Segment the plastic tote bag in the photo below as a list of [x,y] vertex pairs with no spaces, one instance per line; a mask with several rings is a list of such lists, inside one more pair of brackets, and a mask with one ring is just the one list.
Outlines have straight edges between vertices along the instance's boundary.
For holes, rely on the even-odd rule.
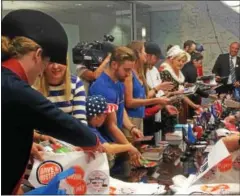
[[59,189],[59,185],[61,181],[74,174],[75,174],[75,170],[74,168],[70,168],[56,175],[48,184],[48,185],[41,187],[35,189],[24,194],[27,195],[66,195],[66,190],[62,189]]
[[36,160],[35,161],[29,178],[29,182],[36,188],[47,186],[51,183],[55,176],[65,171],[68,171],[69,167],[74,169],[74,173],[66,177],[67,174],[64,173],[66,178],[61,180],[59,184],[59,190],[65,190],[66,194],[77,195],[92,194],[90,195],[99,194],[108,194],[109,186],[109,167],[107,157],[105,153],[95,153],[95,159],[88,162],[88,156],[83,152],[54,153],[50,153],[44,152],[44,162]]

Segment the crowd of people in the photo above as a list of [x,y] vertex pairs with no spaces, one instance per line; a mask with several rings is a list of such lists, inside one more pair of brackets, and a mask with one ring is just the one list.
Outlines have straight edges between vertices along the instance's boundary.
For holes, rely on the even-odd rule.
[[[196,83],[197,77],[202,76],[203,46],[191,40],[185,42],[182,49],[177,45],[170,45],[167,49],[166,60],[159,59],[162,55],[160,48],[157,43],[138,41],[133,41],[126,46],[116,46],[95,71],[90,71],[83,65],[78,65],[76,73],[71,73],[67,59],[68,38],[60,23],[48,15],[39,11],[29,10],[16,10],[6,15],[2,21],[2,108],[2,194],[14,194],[19,193],[23,178],[26,174],[26,166],[31,163],[31,157],[43,160],[42,154],[43,148],[37,143],[47,140],[54,143],[57,139],[65,141],[75,146],[77,150],[88,152],[107,152],[110,167],[114,165],[114,160],[119,153],[125,152],[129,154],[130,163],[136,167],[141,166],[141,153],[133,144],[135,139],[148,135],[154,136],[160,129],[163,141],[165,135],[174,131],[174,126],[178,123],[184,124],[188,118],[194,115],[194,111],[201,108],[201,97],[217,99],[217,95],[210,94],[199,90],[193,96],[182,95],[187,84]],[[219,56],[213,68],[217,82],[223,82],[223,86],[216,93],[228,93],[240,87],[240,59],[237,55],[239,50],[239,43],[235,42],[230,45],[229,53]],[[225,139],[227,145],[231,150],[239,147],[236,137]],[[91,85],[85,85],[86,80]]]

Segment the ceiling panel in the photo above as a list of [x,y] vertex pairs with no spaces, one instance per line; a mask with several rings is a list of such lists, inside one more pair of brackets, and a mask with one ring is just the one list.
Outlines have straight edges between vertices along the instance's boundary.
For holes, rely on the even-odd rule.
[[73,12],[73,10],[77,11],[82,10],[95,10],[99,9],[114,10],[118,10],[129,9],[129,4],[123,1],[2,1],[2,6],[3,10],[27,9],[47,10],[51,10],[54,12],[71,9]]

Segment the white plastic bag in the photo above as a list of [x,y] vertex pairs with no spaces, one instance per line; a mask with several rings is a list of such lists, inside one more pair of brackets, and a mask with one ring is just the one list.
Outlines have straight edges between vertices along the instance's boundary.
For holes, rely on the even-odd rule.
[[112,195],[156,195],[165,194],[166,192],[165,187],[166,186],[155,183],[138,183],[124,182],[120,180],[116,179],[110,177],[110,189],[109,194]]
[[208,155],[208,157],[204,164],[201,166],[200,171],[197,175],[190,175],[186,183],[179,189],[178,188],[177,194],[190,194],[195,192],[200,194],[200,192],[210,194],[240,194],[240,184],[239,186],[240,178],[240,169],[239,165],[240,161],[240,150],[236,151],[233,153],[229,153],[225,145],[222,140],[219,140],[213,147]]
[[95,154],[95,159],[88,162],[88,156],[83,152],[55,153],[45,152],[44,157],[46,161],[42,162],[35,160],[29,179],[29,181],[35,188],[40,187],[46,185],[56,174],[61,172],[71,167],[75,167],[76,174],[73,175],[62,181],[61,180],[60,187],[62,189],[66,189],[68,195],[69,194],[75,195],[82,194],[92,194],[90,195],[99,194],[108,194],[109,190],[109,167],[107,157],[105,153],[99,153]]

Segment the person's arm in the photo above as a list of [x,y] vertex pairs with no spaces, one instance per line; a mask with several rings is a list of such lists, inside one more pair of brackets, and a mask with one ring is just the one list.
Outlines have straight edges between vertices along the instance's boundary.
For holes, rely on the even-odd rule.
[[86,115],[86,95],[84,86],[81,80],[77,77],[76,82],[76,86],[74,90],[73,104],[72,113],[73,117],[74,117],[82,122],[82,123],[87,124]]
[[129,143],[127,139],[121,130],[118,128],[117,123],[117,117],[115,112],[109,114],[108,115],[104,123],[104,124],[109,132],[110,132],[116,141],[117,143],[122,144],[127,144]]
[[200,106],[192,102],[189,98],[185,96],[183,99],[184,102],[188,104],[188,105],[194,109],[198,109]]
[[209,97],[209,93],[206,92],[198,88],[196,91],[197,94],[204,98],[208,98]]
[[126,144],[117,144],[106,143],[102,144],[104,148],[106,151],[106,153],[111,154],[116,154],[130,151],[133,147],[130,143]]
[[[140,166],[141,165],[139,159],[140,161],[141,156],[140,152],[133,146],[129,142],[123,133],[118,127],[117,124],[117,119],[116,114],[115,112],[109,114],[105,121],[105,124],[108,129],[111,133],[115,139],[117,143],[127,145],[125,144],[131,145],[131,147],[128,151],[130,158],[131,165],[132,164],[136,166]],[[129,119],[127,119],[127,121],[128,127],[133,126]],[[125,116],[126,111],[124,110],[125,117],[123,118],[123,122],[125,121],[126,124],[126,116]],[[138,132],[138,130],[136,129],[134,130]]]
[[[128,108],[136,108],[138,107],[151,105],[156,104],[164,104],[164,99],[160,98],[142,99],[137,99],[133,98],[133,88],[132,77],[132,73],[130,76],[126,78],[124,83],[125,89],[125,106]],[[165,104],[167,104],[166,102]]]
[[81,75],[78,75],[82,78],[87,81],[93,81],[97,79],[101,74],[104,70],[107,64],[110,60],[111,55],[109,54],[100,65],[95,71],[92,71],[88,69],[86,69],[83,71],[82,71]]
[[78,146],[82,146],[84,150],[94,150],[99,147],[99,141],[95,134],[90,132],[88,127],[70,115],[65,113],[58,108],[52,103],[48,100],[40,93],[32,88],[28,85],[24,83],[20,83],[19,85],[14,85],[12,94],[22,95],[20,96],[12,96],[11,98],[13,103],[20,107],[20,109],[26,117],[26,122],[22,122],[28,126],[32,127],[37,130],[41,130],[43,134],[49,135],[57,139],[65,141],[73,145]]
[[134,137],[136,138],[140,138],[144,136],[143,135],[141,131],[137,129],[137,127],[133,124],[132,124],[131,120],[130,120],[128,115],[125,109],[124,108],[123,119],[123,125],[128,131],[129,129],[130,134]]
[[212,70],[212,73],[216,74],[216,76],[220,76],[220,70],[219,70],[221,66],[221,55],[219,55],[216,61]]

